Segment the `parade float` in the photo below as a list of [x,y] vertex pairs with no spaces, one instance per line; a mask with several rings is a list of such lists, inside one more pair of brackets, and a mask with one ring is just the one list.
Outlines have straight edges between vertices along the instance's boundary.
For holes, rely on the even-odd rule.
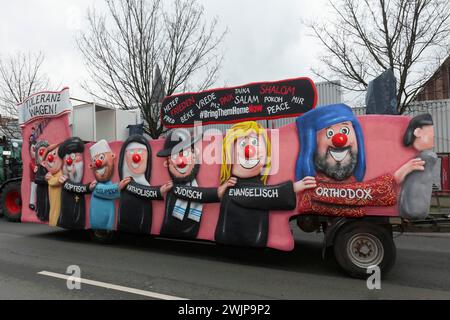
[[[21,185],[22,221],[47,224],[68,229],[87,229],[98,239],[108,240],[117,232],[128,232],[170,238],[208,241],[225,245],[268,248],[291,251],[295,243],[290,222],[294,220],[304,232],[324,232],[323,254],[332,247],[338,264],[352,276],[367,277],[367,268],[378,265],[385,274],[394,266],[396,254],[392,227],[401,225],[404,220],[424,219],[428,213],[432,190],[431,173],[436,163],[436,156],[433,152],[433,121],[429,115],[422,115],[412,119],[406,116],[373,115],[355,116],[351,108],[343,104],[317,107],[317,92],[313,82],[306,77],[280,81],[253,83],[243,86],[172,95],[165,98],[161,106],[161,122],[171,131],[156,141],[142,135],[131,135],[123,141],[87,141],[72,136],[69,124],[71,108],[68,91],[37,93],[18,106],[23,137],[22,158],[24,165]],[[278,128],[263,126],[264,121],[295,116],[295,122]],[[206,124],[231,124],[226,132],[205,129]]]

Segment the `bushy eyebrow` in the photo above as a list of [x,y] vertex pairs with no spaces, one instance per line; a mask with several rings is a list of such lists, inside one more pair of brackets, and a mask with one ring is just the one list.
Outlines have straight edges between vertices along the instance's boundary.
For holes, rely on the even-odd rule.
[[[337,123],[341,125],[345,125],[349,126],[351,124],[348,122],[344,122],[340,123]],[[324,129],[329,129],[334,125],[332,125],[326,128]]]

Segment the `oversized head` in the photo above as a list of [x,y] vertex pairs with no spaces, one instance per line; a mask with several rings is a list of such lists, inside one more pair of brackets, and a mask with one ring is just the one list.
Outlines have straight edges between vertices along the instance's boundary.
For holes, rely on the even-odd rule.
[[225,182],[232,176],[240,178],[251,178],[261,175],[261,179],[265,185],[271,166],[271,146],[265,129],[259,123],[252,121],[248,121],[239,123],[231,127],[227,132],[224,138],[223,142],[221,174],[221,183]]
[[44,160],[44,164],[47,170],[53,175],[54,175],[60,171],[62,167],[62,160],[58,155],[59,144],[53,144],[49,146],[48,146],[46,150],[46,154]]
[[343,181],[353,176],[358,181],[362,181],[365,174],[365,152],[363,132],[359,123],[351,108],[344,104],[337,104],[317,108],[308,112],[296,119],[297,128],[300,140],[300,152],[296,166],[296,179],[300,180],[307,176],[316,176],[317,170],[332,180]]
[[35,146],[35,160],[37,165],[39,165],[43,163],[45,156],[47,148],[49,145],[50,144],[46,141],[37,141],[36,145]]
[[198,159],[196,150],[194,146],[196,142],[200,140],[202,136],[193,137],[187,129],[177,129],[170,132],[165,141],[163,150],[160,150],[157,154],[158,157],[168,157],[164,164],[168,168],[169,174],[175,183],[187,183],[195,179],[198,174],[200,166]]
[[431,114],[421,114],[413,118],[412,118],[409,124],[405,133],[403,141],[405,146],[407,147],[411,146],[418,151],[431,150],[434,146],[434,128],[433,119]]
[[131,135],[123,144],[120,152],[119,163],[119,176],[121,180],[128,177],[132,177],[139,184],[148,186],[151,174],[151,148],[146,138],[141,135]]
[[102,139],[90,147],[90,153],[92,162],[89,167],[94,170],[95,179],[99,182],[106,182],[110,180],[113,174],[114,166],[115,154],[111,150],[110,146],[106,140]]
[[69,178],[73,182],[77,183],[81,183],[83,177],[84,163],[83,159],[84,145],[83,141],[77,137],[71,137],[63,142],[60,146],[58,151],[58,155],[63,161],[63,174]]

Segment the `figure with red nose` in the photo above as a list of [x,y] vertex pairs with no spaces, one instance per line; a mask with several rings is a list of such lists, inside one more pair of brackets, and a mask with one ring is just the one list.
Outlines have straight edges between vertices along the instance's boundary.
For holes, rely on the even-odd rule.
[[50,206],[48,192],[48,184],[45,178],[48,171],[44,165],[44,161],[47,148],[50,144],[46,141],[37,141],[35,148],[35,153],[36,165],[34,168],[36,188],[36,207],[35,209],[38,219],[43,222],[47,222],[49,218],[49,212]]
[[61,196],[62,184],[59,180],[62,175],[62,159],[58,157],[58,152],[59,144],[52,144],[47,149],[46,154],[44,162],[48,172],[45,177],[47,181],[48,185],[48,190],[50,207],[49,216],[49,226],[56,226],[59,218],[61,206]]
[[59,157],[63,160],[63,176],[59,177],[62,184],[62,196],[61,213],[58,222],[58,226],[67,229],[85,229],[86,221],[85,194],[91,193],[90,184],[83,184],[84,163],[83,159],[84,147],[84,143],[79,137],[71,137],[66,140],[60,145],[58,153]]
[[296,194],[301,186],[299,182],[295,183],[289,181],[276,185],[266,185],[271,168],[271,144],[266,131],[261,125],[253,121],[246,121],[234,125],[227,132],[224,138],[222,150],[221,179],[222,184],[219,188],[219,195],[221,199],[220,215],[215,232],[215,241],[219,243],[239,246],[266,247],[269,233],[269,210],[294,210],[296,203]]
[[194,146],[201,137],[192,137],[188,130],[182,129],[177,129],[170,132],[165,141],[164,145],[164,149],[158,152],[157,156],[166,158],[164,164],[168,169],[169,174],[173,182],[173,187],[166,195],[165,214],[161,230],[160,235],[174,238],[195,239],[198,233],[203,212],[203,204],[208,203],[219,202],[218,192],[217,188],[208,188],[200,187],[196,179],[200,168],[197,152]]
[[397,186],[401,184],[407,175],[415,170],[424,170],[424,162],[420,159],[412,159],[399,168],[395,173],[387,173],[370,181],[364,181],[366,167],[365,156],[365,144],[363,132],[359,122],[349,106],[339,104],[315,108],[296,119],[301,148],[296,167],[296,177],[302,182],[304,191],[300,194],[298,209],[300,213],[311,213],[335,216],[360,217],[365,215],[364,207],[371,206],[391,206],[396,204],[397,198]]
[[96,230],[113,230],[115,219],[115,199],[120,198],[119,185],[111,182],[114,168],[115,156],[106,140],[101,140],[90,147],[90,153],[92,162],[89,167],[94,171],[94,175],[96,179],[91,185],[92,193],[90,205],[90,228]]
[[164,200],[163,195],[170,190],[172,183],[170,182],[162,186],[150,186],[151,171],[152,167],[152,157],[151,148],[146,138],[141,135],[132,135],[122,145],[119,158],[119,174],[121,181],[118,188],[121,190],[120,198],[118,222],[117,230],[134,233],[150,233],[152,222],[152,200]]

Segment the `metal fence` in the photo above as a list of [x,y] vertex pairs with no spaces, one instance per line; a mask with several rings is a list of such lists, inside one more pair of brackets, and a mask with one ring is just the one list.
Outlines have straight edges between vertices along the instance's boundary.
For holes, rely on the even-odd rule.
[[[425,101],[416,102],[410,105],[403,115],[415,116],[424,113],[430,113],[433,118],[435,130],[435,144],[434,151],[438,153],[450,153],[450,126],[448,121],[450,118],[450,99],[445,100]],[[357,115],[365,115],[365,108],[353,108],[354,113]]]

